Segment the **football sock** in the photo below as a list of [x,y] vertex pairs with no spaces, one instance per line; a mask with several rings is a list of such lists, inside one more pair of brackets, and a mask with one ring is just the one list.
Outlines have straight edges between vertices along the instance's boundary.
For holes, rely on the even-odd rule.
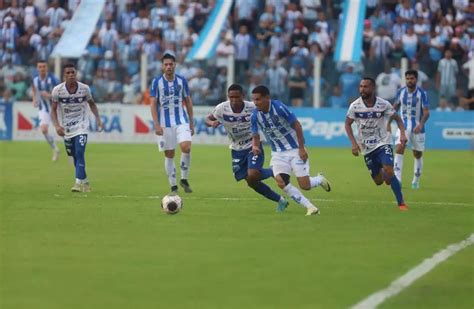
[[393,177],[392,175],[391,183],[390,185],[395,196],[397,200],[398,205],[399,205],[405,202],[404,201],[401,189],[400,183],[395,175]]
[[394,173],[397,178],[400,182],[402,181],[402,177],[403,161],[403,155],[395,153],[394,168]]
[[78,148],[74,155],[75,161],[76,178],[80,179],[82,180],[86,178],[85,162],[84,149],[85,148],[79,147]]
[[184,179],[188,179],[189,177],[190,157],[191,157],[190,153],[181,153],[180,167],[181,169],[181,178]]
[[413,182],[418,182],[422,172],[423,166],[423,157],[422,157],[418,159],[415,158],[414,165],[414,175]]
[[267,185],[262,182],[258,182],[257,186],[253,188],[255,191],[268,199],[273,200],[271,201],[279,202],[281,197],[281,196],[275,192]]
[[308,208],[312,206],[313,206],[309,200],[305,197],[303,195],[297,188],[290,183],[283,189],[286,194],[290,197],[297,203],[302,205],[303,207]]
[[176,170],[174,160],[174,158],[169,158],[165,157],[165,170],[168,177],[169,182],[170,186],[176,186]]
[[321,184],[323,177],[319,175],[318,176],[312,177],[310,177],[310,182],[311,188],[317,187],[317,186]]
[[57,147],[53,136],[47,133],[45,133],[43,134],[46,140],[50,146],[53,150],[57,150],[58,149]]
[[261,176],[261,180],[265,180],[266,179],[274,176],[273,174],[273,170],[270,168],[263,168],[260,170]]

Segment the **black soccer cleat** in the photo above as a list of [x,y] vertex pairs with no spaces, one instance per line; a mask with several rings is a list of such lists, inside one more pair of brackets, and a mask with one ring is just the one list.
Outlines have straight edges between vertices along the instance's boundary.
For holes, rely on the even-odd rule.
[[178,186],[176,185],[174,186],[172,186],[171,189],[170,195],[177,195],[178,191]]
[[187,180],[188,179],[181,179],[180,182],[180,186],[183,187],[184,191],[187,193],[192,193],[192,190]]

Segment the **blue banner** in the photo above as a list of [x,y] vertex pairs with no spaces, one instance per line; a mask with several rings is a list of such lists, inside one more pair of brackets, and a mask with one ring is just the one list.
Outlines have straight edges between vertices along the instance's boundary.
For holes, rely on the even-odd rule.
[[11,140],[12,138],[12,119],[13,121],[12,112],[12,104],[8,103],[0,103],[0,140]]
[[343,61],[360,62],[362,51],[363,30],[366,8],[366,0],[345,0],[343,4],[343,17],[340,23],[339,32],[337,40],[336,49],[334,55],[334,59],[336,62]]
[[[474,141],[474,112],[441,112],[431,111],[429,119],[425,127],[426,133],[426,149],[472,149]],[[298,118],[302,125],[307,146],[326,147],[350,147],[350,143],[345,132],[345,126],[344,128],[347,109],[324,109],[302,108],[292,108],[292,110]]]

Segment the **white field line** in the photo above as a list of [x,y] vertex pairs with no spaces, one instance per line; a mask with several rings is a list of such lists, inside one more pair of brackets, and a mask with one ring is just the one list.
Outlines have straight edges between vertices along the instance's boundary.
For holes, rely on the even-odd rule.
[[[163,196],[142,196],[120,195],[98,195],[92,193],[88,194],[76,194],[75,197],[86,198],[90,195],[91,197],[105,199],[161,199]],[[207,197],[185,196],[184,198],[187,200],[193,200],[236,201],[257,201],[263,199],[257,197],[253,198],[231,197]],[[414,204],[415,205],[430,205],[453,206],[474,206],[474,205],[470,203],[454,202],[439,202],[417,201],[409,201],[408,205]],[[333,199],[329,199],[313,198],[309,200],[320,202],[337,203],[342,203],[372,204],[375,202],[372,200],[355,200]],[[378,204],[382,203],[387,204],[393,204],[393,201],[377,201]],[[54,194],[54,197],[59,198],[65,197],[65,195],[58,194]]]
[[449,245],[444,249],[436,253],[431,257],[426,259],[422,262],[394,281],[386,288],[376,292],[355,305],[350,308],[352,309],[370,309],[375,308],[389,298],[398,294],[418,279],[433,269],[439,264],[463,249],[473,244],[474,242],[474,234],[471,234],[468,238],[458,243]]

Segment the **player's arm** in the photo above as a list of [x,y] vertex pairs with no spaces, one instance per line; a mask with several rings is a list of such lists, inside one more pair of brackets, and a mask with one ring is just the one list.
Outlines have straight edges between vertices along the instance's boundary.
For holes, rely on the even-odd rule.
[[428,119],[430,115],[429,109],[428,98],[426,94],[427,93],[422,93],[421,99],[422,103],[423,116],[422,117],[420,120],[419,124],[414,128],[414,133],[417,134],[421,133],[424,127],[424,126]]
[[295,130],[297,138],[298,144],[298,149],[300,158],[305,162],[308,158],[308,154],[304,146],[305,144],[304,136],[302,127],[300,123],[296,118],[295,120],[291,125],[294,130]]
[[206,118],[205,123],[207,127],[211,127],[215,128],[219,126],[220,124],[220,123],[215,117],[213,114],[209,114]]
[[401,118],[397,113],[393,113],[391,117],[390,116],[390,121],[393,120],[395,120],[400,131],[400,140],[401,144],[405,145],[407,141],[404,124]]
[[190,95],[188,95],[188,96],[184,98],[184,100],[187,110],[189,118],[189,126],[191,131],[191,135],[194,135],[194,126],[193,109],[193,105],[192,100]]
[[32,99],[33,105],[35,108],[38,107],[38,102],[36,100],[36,89],[34,85],[34,81],[32,84]]
[[100,132],[103,130],[103,126],[102,121],[99,114],[97,106],[93,98],[91,98],[86,102],[88,102],[90,109],[94,116],[95,116],[98,128],[99,133]]
[[360,152],[360,149],[358,144],[355,138],[353,133],[352,124],[354,121],[355,120],[351,118],[346,116],[345,125],[345,130],[350,141],[352,146],[352,153],[354,156],[358,156]]
[[251,116],[251,123],[252,143],[252,151],[254,155],[259,155],[261,151],[260,149],[261,139],[260,141],[260,136],[258,131],[258,127],[256,114],[254,111]]
[[53,100],[51,104],[51,119],[58,135],[60,136],[64,136],[65,135],[64,128],[60,126],[58,119],[57,109],[58,107],[58,102],[55,100]]
[[154,125],[155,130],[155,134],[160,136],[163,135],[163,129],[160,124],[157,110],[159,106],[158,101],[158,99],[154,97],[152,97],[150,107]]

